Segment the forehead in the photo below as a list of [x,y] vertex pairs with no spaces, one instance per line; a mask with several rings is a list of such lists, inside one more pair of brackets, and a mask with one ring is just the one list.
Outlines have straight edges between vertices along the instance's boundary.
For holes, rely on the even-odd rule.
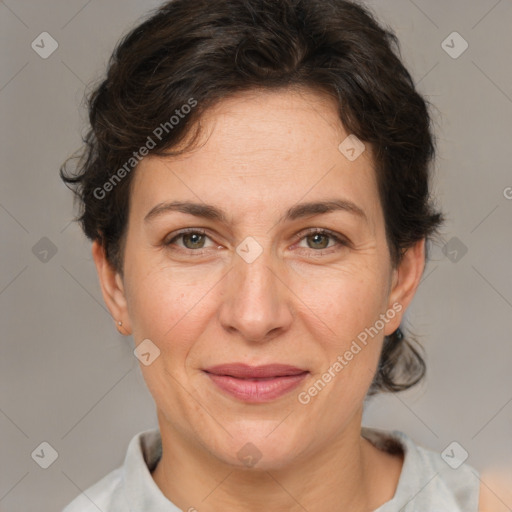
[[193,148],[178,156],[165,157],[147,156],[138,164],[132,188],[132,207],[135,218],[143,217],[159,203],[178,200],[216,204],[225,209],[233,208],[240,214],[259,216],[270,210],[280,216],[295,203],[310,202],[320,199],[342,198],[357,204],[364,210],[371,224],[375,224],[376,218],[381,214],[371,147],[367,144],[359,157],[351,162],[339,149],[340,144],[350,135],[340,123],[337,103],[327,95],[307,90],[287,90],[274,91],[252,91],[240,93],[221,101],[203,114],[200,120],[201,134]]

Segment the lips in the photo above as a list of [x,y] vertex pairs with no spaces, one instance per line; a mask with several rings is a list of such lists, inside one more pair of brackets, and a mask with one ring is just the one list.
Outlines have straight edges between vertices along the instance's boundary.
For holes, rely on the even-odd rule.
[[269,379],[279,377],[300,375],[307,372],[307,370],[290,365],[278,364],[272,364],[256,366],[252,366],[241,363],[229,363],[210,367],[204,370],[208,373],[221,376],[228,376],[240,379]]
[[273,364],[258,366],[251,366],[239,363],[232,363],[210,367],[204,371],[216,388],[224,394],[243,402],[257,404],[273,401],[288,394],[300,385],[309,374],[309,371],[294,366],[279,364]]

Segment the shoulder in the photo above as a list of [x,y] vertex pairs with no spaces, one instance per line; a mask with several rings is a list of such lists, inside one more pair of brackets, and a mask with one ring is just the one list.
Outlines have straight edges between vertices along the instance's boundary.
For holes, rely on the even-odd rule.
[[98,512],[98,510],[105,512],[114,512],[121,509],[118,503],[122,496],[121,487],[122,489],[122,474],[123,468],[119,467],[105,476],[100,480],[79,495],[61,511],[64,512]]
[[150,429],[134,435],[129,443],[123,465],[113,470],[93,485],[84,491],[65,507],[62,512],[116,512],[123,512],[127,510],[131,510],[130,505],[136,510],[146,510],[147,500],[155,500],[154,494],[158,494],[149,470],[154,467],[161,454],[161,437],[158,429]]
[[422,510],[437,510],[445,512],[477,512],[478,508],[480,479],[478,471],[465,462],[460,462],[453,458],[453,453],[447,455],[423,446],[404,433],[397,430],[376,432],[374,429],[372,433],[379,446],[388,448],[392,447],[391,443],[396,443],[401,446],[405,456],[399,482],[393,499],[379,508],[377,512],[390,512],[400,510],[407,512]]
[[512,469],[507,472],[503,471],[486,471],[482,473],[481,477],[479,507],[478,512],[510,512],[512,505]]
[[466,462],[463,458],[459,460],[456,452],[456,448],[446,449],[441,452],[428,448],[409,440],[410,444],[414,446],[414,450],[417,454],[417,473],[420,477],[420,481],[425,487],[425,492],[431,493],[429,499],[443,510],[471,512],[477,512],[480,493],[480,474],[477,469]]

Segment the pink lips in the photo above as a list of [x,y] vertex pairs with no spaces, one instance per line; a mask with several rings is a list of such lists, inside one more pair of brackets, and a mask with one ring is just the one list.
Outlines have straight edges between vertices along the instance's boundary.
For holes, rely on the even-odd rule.
[[298,386],[303,379],[310,373],[306,370],[289,365],[275,364],[256,366],[251,366],[240,363],[231,363],[211,367],[204,370],[214,383],[225,392],[236,398],[246,402],[259,403],[270,401],[282,396]]

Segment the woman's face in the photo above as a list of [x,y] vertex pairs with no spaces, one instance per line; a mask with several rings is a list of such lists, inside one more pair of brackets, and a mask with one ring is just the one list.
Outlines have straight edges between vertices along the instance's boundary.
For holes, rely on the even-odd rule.
[[[134,176],[125,251],[124,278],[116,277],[119,290],[105,295],[109,308],[138,345],[145,339],[141,369],[157,407],[161,430],[178,436],[217,459],[235,465],[246,464],[245,454],[259,460],[258,467],[277,468],[329,445],[349,427],[359,425],[363,401],[376,369],[384,336],[395,331],[423,270],[423,244],[398,273],[391,265],[370,146],[357,156],[359,148],[347,141],[339,148],[348,135],[340,124],[334,101],[310,91],[282,92],[249,92],[226,99],[202,117],[203,144],[183,156],[164,158],[149,156],[141,161]],[[308,372],[294,381],[296,387],[278,396],[240,397],[224,391],[204,369],[227,363],[244,363],[248,365],[286,364]],[[175,209],[155,208],[171,201],[198,205],[188,213]],[[334,201],[352,208],[301,208],[301,206]],[[281,377],[280,382],[292,382],[291,377]],[[263,388],[266,384],[239,384]],[[179,234],[185,229],[200,233]],[[329,233],[314,234],[313,229]]]

